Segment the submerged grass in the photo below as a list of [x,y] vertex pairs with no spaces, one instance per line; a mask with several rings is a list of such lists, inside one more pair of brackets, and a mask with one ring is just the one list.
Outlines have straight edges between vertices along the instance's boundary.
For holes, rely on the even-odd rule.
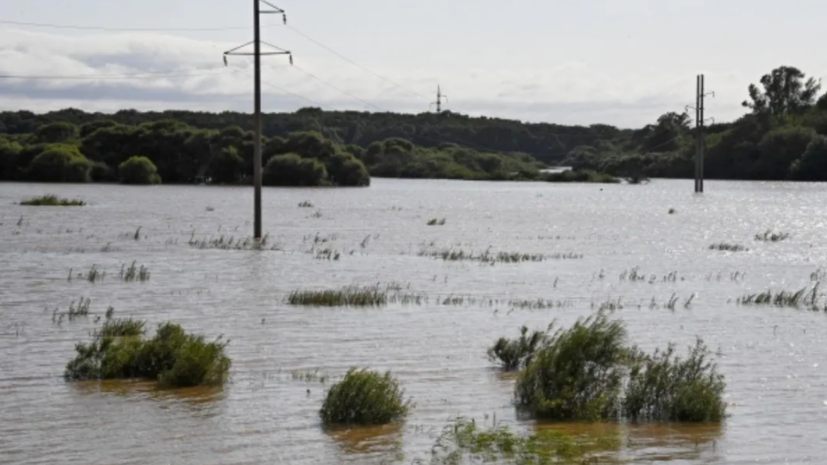
[[789,238],[791,234],[780,232],[774,232],[771,230],[767,230],[762,233],[756,234],[755,239],[756,241],[769,242],[777,242],[785,240]]
[[725,243],[721,243],[713,244],[709,246],[710,251],[711,250],[728,251],[733,252],[748,251],[749,249],[744,246],[739,244],[735,244]]
[[446,221],[445,217],[441,219],[431,218],[427,223],[428,226],[441,225],[445,225]]
[[778,291],[774,292],[770,290],[759,293],[747,294],[737,299],[737,303],[743,305],[769,305],[781,307],[798,307],[802,305],[807,305],[811,307],[816,307],[818,302],[818,291],[819,283],[816,283],[811,291],[808,293],[806,287],[795,291]]
[[332,307],[343,306],[359,306],[363,307],[372,306],[382,306],[388,304],[388,290],[382,290],[377,286],[357,287],[359,286],[351,286],[336,290],[301,290],[293,291],[288,295],[287,302],[291,305]]
[[378,372],[365,369],[359,369],[351,368],[341,381],[331,386],[327,394],[320,412],[322,422],[326,425],[353,424],[360,425],[378,425],[387,424],[405,418],[413,406],[411,399],[406,399],[398,381],[388,371],[383,375]]
[[273,251],[282,249],[281,245],[277,243],[269,246],[269,234],[266,234],[258,241],[250,237],[240,239],[233,236],[223,236],[200,239],[195,239],[195,234],[193,231],[187,243],[191,247],[202,250],[268,250]]
[[78,199],[72,199],[60,198],[52,194],[39,197],[31,198],[20,202],[20,205],[27,206],[84,206],[87,204],[83,201]]
[[130,282],[136,281],[145,282],[150,279],[150,271],[143,265],[137,268],[136,261],[133,261],[128,268],[124,263],[121,267],[120,277],[123,281]]
[[504,263],[508,264],[524,262],[539,262],[549,259],[579,259],[583,258],[583,254],[567,253],[561,253],[549,255],[512,252],[502,252],[492,253],[489,249],[481,253],[467,252],[460,249],[450,249],[439,251],[430,251],[422,249],[418,253],[419,256],[429,257],[439,259],[446,261],[474,261],[491,265],[499,263]]
[[594,437],[574,436],[550,429],[542,429],[533,434],[519,435],[512,432],[508,426],[494,424],[490,427],[480,427],[473,419],[457,418],[446,426],[431,450],[431,465],[454,465],[468,463],[487,463],[529,465],[539,465],[559,463],[598,463],[600,453],[619,449],[621,443],[618,433],[601,434]]
[[155,336],[149,340],[143,340],[145,322],[129,319],[106,321],[101,328],[93,333],[93,340],[89,343],[79,343],[74,347],[78,355],[67,364],[64,376],[67,381],[80,380],[124,379],[141,378],[155,380],[167,387],[185,387],[201,385],[222,385],[227,378],[231,362],[223,352],[228,342],[222,342],[220,337],[213,342],[206,342],[204,337],[188,334],[178,324],[168,323],[158,326]]

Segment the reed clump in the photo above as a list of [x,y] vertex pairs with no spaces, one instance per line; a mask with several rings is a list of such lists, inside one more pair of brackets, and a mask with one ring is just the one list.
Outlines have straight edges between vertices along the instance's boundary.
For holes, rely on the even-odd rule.
[[785,240],[789,238],[791,234],[780,232],[775,232],[771,230],[767,230],[762,233],[756,234],[755,239],[756,241],[769,242],[777,242]]
[[487,352],[488,358],[493,362],[499,362],[504,370],[511,371],[518,370],[528,365],[531,361],[535,353],[545,341],[546,335],[545,331],[536,331],[529,333],[528,327],[524,326],[520,328],[520,336],[514,339],[510,339],[503,337],[499,338],[494,345],[489,348]]
[[166,323],[158,326],[155,336],[150,340],[143,339],[145,322],[131,319],[106,320],[102,327],[93,333],[91,343],[78,343],[75,347],[77,356],[67,364],[64,376],[65,380],[142,379],[155,380],[166,387],[188,387],[202,385],[222,385],[227,378],[231,362],[224,352],[228,342],[223,342],[221,336],[212,342],[207,342],[203,336],[188,334],[178,324]]
[[136,281],[145,282],[150,279],[150,273],[147,267],[143,265],[137,266],[136,261],[133,261],[128,268],[125,264],[123,264],[120,271],[120,277],[123,281],[130,282]]
[[384,374],[366,369],[353,369],[349,370],[341,381],[332,385],[328,391],[321,409],[320,414],[322,421],[325,425],[381,425],[404,419],[413,406],[412,401],[404,397],[404,391],[397,380],[388,371]]
[[27,206],[84,206],[87,204],[83,201],[78,199],[73,199],[61,198],[51,194],[38,197],[31,198],[20,202],[20,205]]
[[479,254],[458,249],[448,249],[440,251],[431,251],[423,250],[419,251],[418,255],[450,261],[474,261],[491,265],[499,263],[503,263],[510,264],[524,262],[539,262],[549,259],[573,259],[582,258],[583,256],[579,254],[557,254],[551,255],[522,253],[516,252],[501,252],[493,253],[489,249]]
[[269,246],[269,235],[265,234],[261,239],[257,241],[251,237],[243,238],[237,238],[233,236],[228,236],[222,235],[218,237],[213,237],[201,239],[196,239],[194,233],[192,233],[187,243],[191,247],[202,250],[271,250],[269,251],[281,250],[281,245],[277,243]]
[[435,218],[431,218],[427,223],[428,226],[443,225],[447,224],[446,223],[446,219],[445,218],[439,219]]
[[600,454],[618,449],[621,443],[618,433],[605,433],[587,436],[576,436],[550,429],[543,429],[531,434],[520,435],[512,432],[508,426],[495,424],[489,427],[480,426],[473,420],[461,417],[454,420],[445,427],[431,450],[431,465],[452,465],[464,463],[487,463],[533,465],[561,463],[597,463]]
[[764,292],[745,295],[737,299],[737,303],[743,305],[769,305],[781,307],[798,307],[805,304],[812,306],[817,305],[818,295],[818,282],[808,294],[806,287],[796,291],[776,291],[768,290]]
[[708,362],[709,352],[700,339],[685,360],[674,356],[674,345],[649,355],[627,344],[627,333],[622,322],[609,320],[602,312],[594,316],[578,320],[571,328],[558,330],[544,338],[525,367],[520,373],[515,388],[516,405],[535,418],[558,421],[588,421],[611,420],[700,422],[719,422],[725,415],[726,404],[723,400],[724,380],[713,363]]
[[305,306],[336,307],[358,307],[383,306],[388,303],[388,291],[382,289],[378,286],[368,286],[364,287],[354,286],[350,286],[336,290],[299,290],[293,291],[287,296],[287,301],[290,305]]
[[309,201],[303,201],[298,204],[299,209],[300,208],[312,208],[315,206]]
[[742,245],[738,244],[725,243],[721,243],[713,244],[709,246],[709,250],[728,251],[733,252],[748,251],[749,249]]

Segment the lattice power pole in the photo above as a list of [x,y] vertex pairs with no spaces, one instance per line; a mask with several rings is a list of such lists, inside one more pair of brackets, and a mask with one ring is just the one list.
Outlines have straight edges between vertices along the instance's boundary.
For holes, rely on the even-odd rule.
[[[261,56],[272,55],[288,55],[292,66],[293,60],[291,52],[261,41],[260,36],[260,20],[262,14],[281,14],[285,26],[287,22],[286,12],[264,0],[254,0],[254,40],[232,49],[224,52],[224,63],[228,66],[227,55],[254,56],[254,131],[255,135],[254,146],[253,175],[254,187],[254,238],[257,242],[262,236],[262,152],[261,141],[262,137],[261,108]],[[255,45],[252,53],[239,50],[251,44]],[[270,47],[273,51],[261,52],[261,44]],[[262,9],[260,4],[264,4],[270,9]]]
[[442,101],[443,99],[448,100],[448,96],[446,95],[441,93],[441,89],[439,85],[438,87],[437,95],[437,99],[436,101],[431,103],[429,107],[433,107],[433,105],[436,105],[437,110],[436,111],[439,115],[442,111]]

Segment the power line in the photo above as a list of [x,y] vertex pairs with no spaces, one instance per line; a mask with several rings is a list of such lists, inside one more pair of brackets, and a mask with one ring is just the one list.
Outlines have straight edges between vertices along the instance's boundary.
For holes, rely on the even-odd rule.
[[300,67],[296,65],[292,66],[297,69],[312,78],[318,81],[327,86],[332,88],[361,102],[364,104],[383,112],[388,112],[388,111],[369,102],[332,84],[307,71]]
[[338,52],[318,41],[312,38],[290,25],[286,26],[304,38],[323,48],[343,60],[387,82],[398,88],[405,90],[422,98],[428,99],[431,98],[395,82],[365,67],[346,57]]
[[[299,94],[266,81],[262,80],[262,83],[266,85],[282,92],[287,93],[307,101],[317,106],[321,107],[321,104],[311,99]],[[249,78],[253,78],[253,76],[238,68],[234,66],[230,66],[229,68],[236,73],[241,74]]]
[[[216,76],[221,73],[207,72],[181,73],[169,72],[164,73],[140,73],[116,75],[97,75],[93,74],[81,75],[0,75],[0,79],[44,80],[139,80],[148,80],[178,77],[207,76],[211,75]],[[213,70],[218,70],[221,68],[216,68]]]
[[[236,30],[248,30],[250,26],[236,27],[197,28],[135,28],[113,27],[90,26],[70,25],[65,24],[43,23],[26,22],[5,20],[0,20],[0,24],[30,27],[94,31],[125,32],[201,32]],[[277,25],[262,25],[262,27],[272,27]]]

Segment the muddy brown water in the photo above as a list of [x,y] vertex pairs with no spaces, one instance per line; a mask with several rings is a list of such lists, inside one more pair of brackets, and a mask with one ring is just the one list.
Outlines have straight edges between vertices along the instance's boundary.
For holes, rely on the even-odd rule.
[[[450,418],[459,415],[514,424],[519,430],[545,426],[517,420],[511,401],[513,378],[501,376],[485,357],[485,348],[501,335],[516,335],[521,324],[540,329],[556,319],[565,326],[610,299],[624,303],[613,315],[627,322],[631,340],[650,350],[673,341],[683,349],[702,336],[726,377],[730,417],[721,425],[554,425],[587,435],[590,428],[618,429],[624,440],[613,458],[636,463],[823,463],[827,449],[827,314],[784,308],[738,306],[734,300],[745,293],[774,289],[797,290],[823,278],[827,259],[827,190],[823,184],[708,182],[704,196],[693,196],[690,181],[656,181],[643,186],[376,180],[368,189],[265,189],[265,230],[282,251],[201,250],[188,245],[187,240],[251,235],[252,189],[194,186],[129,187],[94,185],[0,184],[0,464],[112,464],[407,463],[428,457],[435,438]],[[60,377],[76,342],[86,340],[97,316],[112,305],[116,316],[133,316],[154,324],[172,319],[191,331],[230,338],[231,380],[223,389],[160,390],[146,382],[67,383]],[[405,424],[369,429],[324,429],[317,416],[328,383],[293,379],[292,371],[316,372],[334,380],[353,365],[393,370],[417,404]],[[296,308],[283,302],[290,290],[394,282],[428,296],[427,303],[364,309]],[[417,254],[452,247],[470,252],[575,253],[584,257],[490,266],[469,262],[445,262]],[[25,207],[14,203],[44,193],[84,199],[89,205],[77,208]],[[81,297],[91,298],[91,316],[56,324],[51,315]],[[149,282],[123,282],[117,278],[121,267],[134,261],[149,268]],[[791,233],[789,240],[776,243],[756,242],[753,236],[768,229]],[[86,273],[92,265],[107,273],[103,281],[67,280],[68,273]],[[562,305],[544,309],[513,308],[509,301],[541,299]],[[731,253],[708,250],[710,243],[743,243],[750,251]],[[315,259],[315,251],[326,248],[341,253],[339,261]],[[633,282],[620,277],[635,266],[647,279]],[[674,311],[663,307],[674,294],[679,299]],[[447,219],[443,226],[426,226],[430,218]],[[462,297],[462,302],[443,306],[447,296]]]

